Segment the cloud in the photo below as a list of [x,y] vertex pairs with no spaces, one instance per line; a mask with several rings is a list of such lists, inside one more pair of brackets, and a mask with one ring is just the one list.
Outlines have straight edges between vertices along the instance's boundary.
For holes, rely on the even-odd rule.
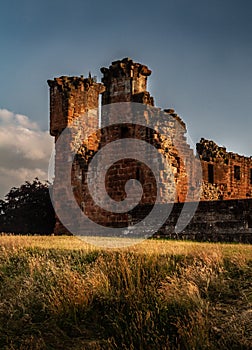
[[53,146],[53,139],[47,131],[43,131],[39,128],[38,124],[32,121],[26,116],[14,113],[5,109],[0,109],[0,198],[7,194],[12,187],[19,186],[26,181],[30,181],[37,177],[41,180],[47,180],[47,170],[49,161]]

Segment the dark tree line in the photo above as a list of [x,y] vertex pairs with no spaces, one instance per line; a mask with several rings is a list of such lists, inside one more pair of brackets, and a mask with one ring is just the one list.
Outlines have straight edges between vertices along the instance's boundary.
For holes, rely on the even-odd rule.
[[55,223],[55,213],[50,199],[49,188],[49,182],[42,183],[38,178],[35,178],[32,183],[27,181],[18,188],[14,187],[10,191],[6,196],[4,200],[0,200],[0,232],[20,234],[52,234]]

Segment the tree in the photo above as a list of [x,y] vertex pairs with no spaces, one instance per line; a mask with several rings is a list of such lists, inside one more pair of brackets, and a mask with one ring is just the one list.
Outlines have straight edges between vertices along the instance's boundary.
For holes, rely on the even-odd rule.
[[19,188],[13,187],[7,195],[6,195],[4,200],[0,200],[0,232],[20,234],[52,234],[55,223],[55,213],[50,198],[49,189],[50,183],[48,182],[41,183],[38,178],[35,178],[32,183],[27,181],[22,185]]

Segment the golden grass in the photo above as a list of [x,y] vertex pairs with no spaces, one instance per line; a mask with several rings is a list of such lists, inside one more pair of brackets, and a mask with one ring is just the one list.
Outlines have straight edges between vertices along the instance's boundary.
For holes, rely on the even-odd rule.
[[[124,248],[104,248],[110,251],[120,250],[121,251],[131,251],[136,253],[153,254],[166,254],[191,255],[203,253],[207,254],[211,254],[214,252],[216,254],[221,254],[225,257],[231,257],[239,259],[239,256],[242,260],[244,257],[248,260],[252,260],[252,245],[244,244],[208,243],[185,241],[161,240],[154,240],[148,239]],[[89,252],[96,250],[105,250],[102,247],[86,243],[85,238],[80,239],[75,236],[35,236],[13,235],[0,235],[0,246],[12,248],[25,248],[29,247],[34,248],[72,250],[82,250]],[[111,240],[107,238],[104,238],[104,246],[106,247],[106,241]],[[125,245],[129,244],[129,240],[124,240],[126,241]],[[99,239],[99,243],[101,243],[102,239]]]
[[0,238],[0,350],[44,350],[48,349],[101,350],[131,349],[148,350],[187,350],[220,349],[225,350],[236,349],[251,350],[252,340],[252,246],[237,244],[221,244],[174,241],[148,240],[126,248],[102,249],[84,242],[75,237],[63,236],[2,236]]

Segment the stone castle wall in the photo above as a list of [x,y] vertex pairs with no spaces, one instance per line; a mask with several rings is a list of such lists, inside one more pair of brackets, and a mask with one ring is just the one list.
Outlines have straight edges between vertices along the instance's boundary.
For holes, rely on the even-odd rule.
[[[154,100],[147,90],[147,79],[151,72],[147,66],[134,62],[128,59],[112,62],[111,67],[100,69],[103,74],[102,83],[98,83],[91,77],[87,78],[79,77],[62,77],[47,81],[50,87],[50,132],[56,142],[63,131],[70,126],[75,126],[74,134],[62,144],[56,143],[56,154],[55,158],[56,170],[54,186],[54,191],[60,194],[54,204],[59,211],[64,206],[65,220],[72,221],[71,204],[68,200],[65,185],[67,181],[64,170],[66,164],[72,161],[71,174],[71,185],[77,202],[80,207],[90,219],[104,226],[123,227],[132,222],[139,221],[145,211],[153,205],[158,197],[160,205],[167,202],[181,202],[197,200],[192,190],[198,186],[194,173],[201,164],[203,178],[201,200],[205,201],[233,199],[243,199],[252,197],[252,159],[227,152],[225,148],[219,147],[213,142],[202,139],[197,146],[199,157],[195,162],[193,151],[186,141],[186,126],[173,109],[162,110],[154,106]],[[129,155],[109,168],[106,175],[106,190],[110,197],[118,202],[125,199],[125,183],[130,179],[135,179],[141,182],[143,190],[143,195],[140,202],[133,212],[120,214],[111,213],[100,208],[93,200],[87,186],[87,170],[90,162],[97,152],[112,141],[131,138],[141,140],[153,145],[169,164],[172,170],[172,174],[166,170],[162,163],[159,164],[161,184],[157,192],[156,184],[152,174],[146,166],[133,159]],[[115,106],[114,103],[123,102],[131,102],[141,103],[145,108],[142,117],[145,122],[146,127],[129,123],[117,124],[116,113],[101,113],[101,120],[99,125],[99,97],[102,93],[102,106]],[[58,219],[54,234],[63,234],[68,232]],[[160,118],[165,119],[165,123],[159,128],[160,132],[154,132],[152,127],[153,123],[159,123]],[[76,155],[73,160],[66,159],[70,150]],[[119,149],[114,149],[106,160],[108,162]],[[167,223],[162,231],[165,236],[169,232]],[[175,193],[172,189],[171,182],[175,183]],[[83,140],[83,135],[90,135],[87,139]],[[192,180],[188,186],[189,176]],[[86,119],[80,119],[84,114]],[[176,138],[177,145],[173,143]]]
[[201,139],[197,145],[197,149],[201,162],[204,184],[204,190],[202,198],[204,200],[232,199],[251,198],[252,196],[252,157],[245,157],[231,152],[227,152],[225,147],[220,147],[212,141]]

